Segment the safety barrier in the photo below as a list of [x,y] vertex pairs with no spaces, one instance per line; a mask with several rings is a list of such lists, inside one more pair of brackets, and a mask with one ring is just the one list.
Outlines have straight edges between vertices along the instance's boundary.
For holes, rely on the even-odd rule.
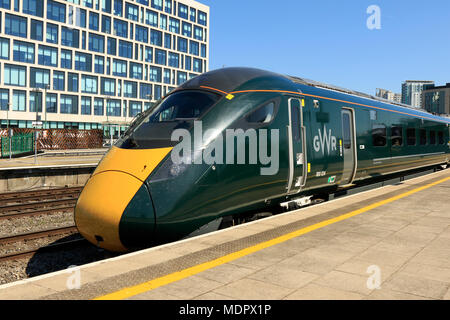
[[33,133],[17,134],[11,137],[5,136],[7,137],[1,137],[0,140],[1,149],[0,152],[0,157],[4,158],[12,156],[16,156],[21,155],[32,153],[34,149],[35,142]]

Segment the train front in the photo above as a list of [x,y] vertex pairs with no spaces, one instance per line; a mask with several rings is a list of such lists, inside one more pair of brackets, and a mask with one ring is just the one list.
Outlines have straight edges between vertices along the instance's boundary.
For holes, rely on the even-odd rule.
[[171,140],[172,132],[177,129],[190,129],[195,121],[213,106],[222,96],[213,92],[202,90],[180,90],[171,94],[153,108],[143,113],[116,144],[111,149],[102,160],[85,186],[77,202],[75,210],[75,223],[80,233],[93,244],[111,251],[126,251],[130,248],[149,244],[155,232],[156,222],[155,209],[147,181],[152,173],[157,174],[160,167],[164,167],[165,160],[170,161],[170,153],[176,143]]

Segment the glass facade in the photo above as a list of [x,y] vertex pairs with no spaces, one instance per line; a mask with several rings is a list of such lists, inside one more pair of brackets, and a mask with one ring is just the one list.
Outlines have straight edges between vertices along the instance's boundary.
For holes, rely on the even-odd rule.
[[[28,127],[35,119],[36,111],[49,113],[51,118],[46,127],[60,127],[69,122],[71,127],[96,128],[104,121],[130,122],[134,116],[146,109],[154,102],[188,79],[208,70],[208,44],[209,8],[193,0],[174,1],[170,0],[85,0],[81,1],[47,0],[16,0],[12,1],[0,1],[0,113],[10,107],[10,120],[17,124],[19,119],[14,119],[14,112],[21,112],[21,121]],[[29,113],[29,120],[23,120],[23,113]]]

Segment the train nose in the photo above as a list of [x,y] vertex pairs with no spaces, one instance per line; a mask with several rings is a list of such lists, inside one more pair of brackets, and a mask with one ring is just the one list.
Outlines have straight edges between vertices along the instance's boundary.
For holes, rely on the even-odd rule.
[[75,222],[80,233],[89,241],[101,247],[111,251],[126,251],[127,249],[121,241],[119,233],[119,227],[123,214],[130,203],[143,184],[140,180],[126,173],[118,171],[105,171],[92,176],[84,188],[78,199],[75,210]]

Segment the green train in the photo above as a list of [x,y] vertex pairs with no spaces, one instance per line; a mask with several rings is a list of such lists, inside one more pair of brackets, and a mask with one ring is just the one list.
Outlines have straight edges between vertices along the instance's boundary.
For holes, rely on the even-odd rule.
[[75,221],[80,233],[92,243],[111,251],[124,251],[178,239],[207,230],[217,229],[231,218],[305,202],[313,196],[338,191],[362,183],[367,183],[392,174],[419,168],[446,165],[450,162],[449,118],[440,117],[353,91],[322,84],[313,81],[250,68],[226,68],[202,74],[186,82],[139,116],[124,135],[104,157],[86,184],[76,204]]

